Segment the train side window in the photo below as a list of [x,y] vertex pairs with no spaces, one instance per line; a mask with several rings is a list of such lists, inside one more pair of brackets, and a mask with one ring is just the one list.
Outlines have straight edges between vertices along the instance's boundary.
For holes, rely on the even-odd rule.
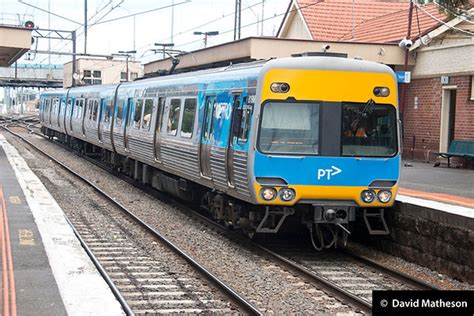
[[60,100],[58,115],[62,115],[61,114],[63,111],[64,105],[65,107],[65,100],[63,99]]
[[231,122],[232,126],[231,131],[232,131],[231,138],[230,140],[232,145],[235,145],[236,141],[237,141],[241,125],[242,113],[242,109],[240,109],[240,99],[241,95],[239,94],[233,96],[233,114],[232,112],[233,121]]
[[155,129],[157,134],[161,133],[161,129],[163,121],[163,114],[165,106],[166,100],[166,98],[164,97],[159,97],[158,100],[158,105],[156,123]]
[[139,129],[140,127],[141,116],[142,112],[143,104],[143,99],[138,99],[135,104],[134,116],[133,121],[133,127]]
[[113,103],[112,105],[113,99],[111,98],[107,98],[106,101],[106,109],[104,119],[104,123],[109,123],[113,114]]
[[75,101],[75,105],[73,111],[73,118],[77,118],[79,109],[79,99],[76,99]]
[[93,106],[92,115],[92,119],[95,123],[97,121],[98,111],[99,107],[98,100],[96,99],[94,100],[93,101]]
[[180,133],[181,137],[187,138],[191,138],[192,137],[194,125],[196,108],[197,100],[194,98],[186,98],[184,104],[184,109],[181,126],[181,131]]
[[170,109],[168,115],[168,120],[167,133],[170,135],[176,136],[177,134],[178,127],[180,114],[181,106],[181,99],[171,99],[170,105]]
[[133,98],[128,98],[127,103],[127,112],[128,114],[126,120],[125,125],[129,126],[133,123],[131,123],[132,119],[132,110]]
[[246,108],[242,110],[241,117],[241,125],[238,136],[238,142],[241,143],[245,143],[248,141],[248,137],[250,128],[250,122],[252,110],[251,108]]
[[211,119],[209,131],[208,139],[213,139],[214,131],[214,123],[216,120],[216,118],[214,117],[216,113],[217,103],[216,99],[215,98],[212,106],[211,117]]
[[87,107],[86,109],[87,117],[89,121],[92,120],[93,105],[93,101],[94,100],[91,99],[87,100]]
[[144,129],[148,131],[150,129],[150,125],[153,108],[153,99],[145,99],[144,109],[143,114],[142,129]]
[[79,103],[79,111],[80,109],[78,117],[79,118],[83,119],[82,118],[85,111],[85,105],[87,101],[87,99],[81,99]]
[[121,97],[118,101],[117,105],[117,109],[115,123],[116,126],[121,126],[122,122],[123,111],[124,103],[124,99],[122,98]]
[[58,112],[59,99],[58,98],[54,98],[53,101],[53,107],[52,114],[57,114]]

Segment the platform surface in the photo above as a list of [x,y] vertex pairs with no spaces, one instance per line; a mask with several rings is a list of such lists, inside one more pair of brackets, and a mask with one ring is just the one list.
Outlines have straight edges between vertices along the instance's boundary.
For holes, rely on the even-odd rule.
[[[398,199],[408,203],[413,203],[421,206],[432,207],[456,213],[459,211],[459,214],[470,217],[474,217],[474,170],[470,169],[466,169],[448,168],[444,166],[436,167],[431,164],[419,162],[403,161],[401,169],[401,174]],[[421,204],[418,204],[422,200],[426,201]]]
[[0,301],[1,306],[0,315],[15,315],[124,315],[120,305],[82,247],[65,219],[64,213],[37,177],[32,172],[18,153],[0,133],[0,227],[2,271],[1,277],[2,293]]

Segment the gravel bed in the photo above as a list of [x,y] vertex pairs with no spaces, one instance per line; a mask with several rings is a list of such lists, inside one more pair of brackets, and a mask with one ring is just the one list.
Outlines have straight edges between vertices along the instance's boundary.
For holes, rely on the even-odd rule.
[[412,263],[400,258],[379,251],[361,244],[349,241],[348,245],[348,249],[365,256],[375,261],[388,267],[405,273],[445,290],[474,290],[474,285],[465,282],[461,282],[446,275],[441,274],[428,268]]
[[[69,166],[100,186],[151,226],[155,228],[225,282],[246,298],[266,314],[322,313],[344,315],[350,315],[358,313],[348,306],[334,298],[270,261],[263,258],[185,215],[182,211],[176,209],[143,192],[86,161],[81,159],[60,147],[34,135],[29,135],[30,139],[50,153],[59,158]],[[56,168],[42,157],[33,159],[26,157],[28,163],[41,178],[46,179],[51,170],[42,175],[42,170]],[[47,180],[45,184],[61,206],[67,209],[72,207],[67,201],[68,197],[57,195],[57,185],[49,185]],[[22,153],[33,149],[26,149],[15,139],[6,134],[7,139]],[[55,181],[63,177],[63,170],[57,170],[58,175]]]

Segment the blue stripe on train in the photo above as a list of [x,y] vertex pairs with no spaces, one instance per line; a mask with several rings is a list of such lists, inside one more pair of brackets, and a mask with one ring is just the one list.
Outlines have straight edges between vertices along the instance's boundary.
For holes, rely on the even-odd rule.
[[289,184],[308,185],[339,186],[367,186],[374,180],[398,180],[399,176],[400,155],[393,158],[356,158],[350,157],[286,156],[268,156],[256,151],[254,168],[256,177],[280,177],[285,179]]

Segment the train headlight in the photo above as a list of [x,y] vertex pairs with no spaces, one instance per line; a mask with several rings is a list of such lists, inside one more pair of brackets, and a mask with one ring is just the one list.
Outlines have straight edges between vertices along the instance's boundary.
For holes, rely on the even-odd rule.
[[361,198],[364,203],[372,203],[375,199],[376,195],[374,191],[369,190],[365,190],[361,192]]
[[264,200],[269,201],[270,201],[276,198],[277,194],[276,190],[273,188],[263,188],[261,191],[261,195]]
[[295,191],[292,189],[286,188],[282,188],[284,189],[281,189],[279,193],[280,193],[280,197],[283,201],[288,202],[294,199],[296,195]]
[[391,200],[392,196],[392,195],[391,191],[386,190],[382,190],[378,192],[377,195],[378,200],[383,203],[387,203]]
[[390,94],[390,89],[387,87],[375,87],[373,90],[374,95],[378,97],[388,97]]
[[280,82],[275,82],[271,84],[270,88],[272,92],[277,93],[288,93],[290,89],[290,87],[288,83]]

